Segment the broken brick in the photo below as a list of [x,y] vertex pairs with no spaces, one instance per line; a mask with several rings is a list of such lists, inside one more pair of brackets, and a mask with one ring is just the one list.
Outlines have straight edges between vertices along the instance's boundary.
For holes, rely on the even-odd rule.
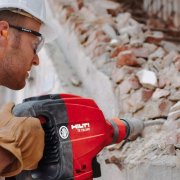
[[117,67],[121,67],[125,65],[130,66],[136,67],[140,67],[140,63],[138,61],[136,57],[132,52],[133,51],[127,50],[129,51],[124,51],[120,53],[119,54],[117,58]]
[[145,103],[146,102],[151,98],[154,91],[151,89],[149,89],[143,88],[142,93],[142,99]]
[[120,52],[130,49],[129,48],[128,46],[118,46],[118,48],[117,46],[113,52],[112,51],[111,58],[117,57]]
[[168,90],[156,88],[155,92],[153,94],[152,99],[156,100],[163,97],[167,97],[170,93]]
[[172,102],[168,101],[170,100],[164,99],[161,101],[160,101],[159,105],[159,109],[161,113],[161,116],[164,116],[162,115],[166,116],[168,114],[169,110],[172,105]]

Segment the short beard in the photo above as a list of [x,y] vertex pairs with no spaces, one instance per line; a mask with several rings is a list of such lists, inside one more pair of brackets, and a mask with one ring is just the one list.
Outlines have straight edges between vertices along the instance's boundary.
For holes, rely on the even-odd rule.
[[[21,37],[20,33],[17,32],[13,33],[11,41],[12,43],[11,42],[9,53],[7,52],[2,61],[0,61],[0,84],[11,89],[15,90],[19,90],[23,88],[24,88],[25,84],[24,82],[23,84],[23,80],[18,81],[14,82],[13,77],[14,72],[16,75],[16,69],[12,68],[17,66],[18,63],[22,63],[24,62],[20,60],[23,59],[21,52]],[[15,57],[19,57],[19,60],[15,61],[12,59]]]

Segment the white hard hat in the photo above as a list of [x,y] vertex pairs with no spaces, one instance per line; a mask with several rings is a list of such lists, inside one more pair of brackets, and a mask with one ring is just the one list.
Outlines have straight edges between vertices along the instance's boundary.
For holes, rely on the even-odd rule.
[[21,11],[26,12],[42,22],[42,25],[40,31],[43,35],[45,37],[45,41],[47,42],[53,39],[54,39],[54,30],[51,28],[53,28],[51,24],[47,22],[47,20],[45,0],[0,0],[0,11],[3,10],[12,10],[12,11],[17,13],[22,14]]

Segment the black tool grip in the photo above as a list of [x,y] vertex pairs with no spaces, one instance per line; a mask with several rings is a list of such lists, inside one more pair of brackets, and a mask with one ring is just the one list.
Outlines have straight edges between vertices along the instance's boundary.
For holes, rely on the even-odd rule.
[[44,154],[42,159],[39,163],[39,165],[37,169],[33,171],[24,171],[16,177],[15,176],[16,180],[60,180],[71,179],[73,176],[73,168],[72,151],[71,142],[68,136],[64,141],[59,134],[59,130],[61,126],[68,126],[68,117],[65,104],[64,104],[63,100],[53,96],[44,96],[45,98],[40,97],[40,99],[36,98],[31,98],[27,100],[22,103],[17,105],[13,108],[12,112],[15,116],[24,117],[34,117],[38,118],[40,117],[44,117],[46,121],[42,126],[45,132],[45,143]]

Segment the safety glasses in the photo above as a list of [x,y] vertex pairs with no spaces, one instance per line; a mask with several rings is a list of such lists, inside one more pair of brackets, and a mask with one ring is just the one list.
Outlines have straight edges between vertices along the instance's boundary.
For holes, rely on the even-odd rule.
[[40,51],[44,44],[44,38],[41,33],[40,33],[36,31],[31,30],[23,27],[17,26],[16,26],[9,24],[10,27],[15,29],[19,31],[29,33],[35,35],[37,38],[38,36],[38,39],[36,43],[33,45],[35,46],[34,49],[34,53],[36,54]]

